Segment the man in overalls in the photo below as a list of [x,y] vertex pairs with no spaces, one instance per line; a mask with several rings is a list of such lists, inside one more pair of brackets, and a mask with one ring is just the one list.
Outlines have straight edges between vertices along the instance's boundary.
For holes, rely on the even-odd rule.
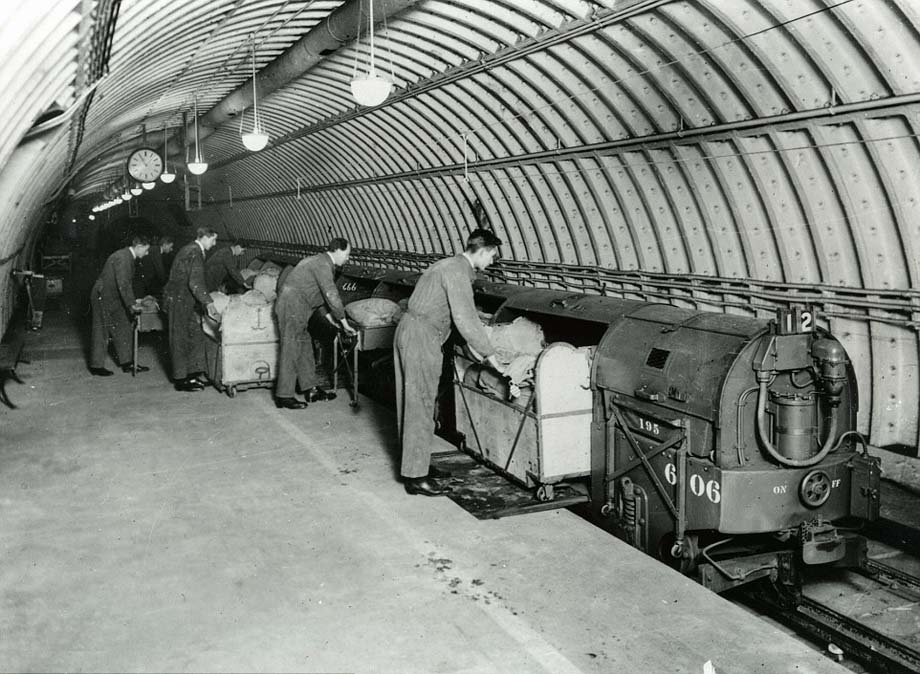
[[[348,334],[357,334],[348,322],[334,279],[334,269],[347,263],[351,250],[350,244],[343,238],[332,238],[326,251],[302,260],[281,280],[275,307],[279,337],[279,356],[275,397],[276,407],[284,409],[304,409],[308,403],[335,399],[335,392],[323,390],[319,385],[313,350],[313,338],[309,328],[309,318],[317,308],[326,306],[334,324]],[[305,396],[305,402],[294,397],[298,383]]]
[[[95,376],[111,376],[113,372],[104,367],[109,339],[113,343],[118,361],[124,372],[132,371],[133,362],[132,343],[132,320],[136,299],[133,289],[133,281],[136,263],[149,253],[149,240],[142,236],[133,236],[130,246],[118,250],[109,256],[91,292],[92,328],[90,363],[89,372]],[[149,367],[138,365],[136,369],[140,372],[148,371]]]
[[394,361],[396,377],[397,416],[403,452],[401,471],[407,493],[434,496],[445,494],[449,489],[435,480],[449,475],[430,469],[430,458],[434,441],[434,415],[437,392],[444,357],[442,346],[449,336],[452,322],[471,348],[496,370],[502,370],[494,355],[495,350],[478,316],[473,297],[472,284],[476,272],[486,269],[497,258],[500,241],[491,230],[477,229],[469,235],[464,253],[440,260],[429,267],[419,279],[409,301],[408,308],[397,328],[394,340]]

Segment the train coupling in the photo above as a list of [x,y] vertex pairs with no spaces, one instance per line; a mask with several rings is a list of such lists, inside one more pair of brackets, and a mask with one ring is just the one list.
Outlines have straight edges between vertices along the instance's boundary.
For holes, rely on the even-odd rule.
[[864,537],[848,532],[842,532],[828,522],[818,522],[802,523],[800,534],[802,562],[807,565],[830,565],[848,567],[862,567],[867,559],[867,543]]

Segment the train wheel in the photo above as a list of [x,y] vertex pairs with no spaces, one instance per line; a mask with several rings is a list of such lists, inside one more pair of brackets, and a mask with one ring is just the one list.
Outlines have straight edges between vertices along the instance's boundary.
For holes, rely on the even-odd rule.
[[231,386],[227,388],[226,392],[228,396],[228,397],[233,398],[236,396],[237,391],[236,386]]
[[685,534],[682,547],[678,548],[673,533],[669,533],[659,541],[658,550],[658,555],[660,559],[672,568],[684,574],[691,574],[696,570],[700,556],[699,538],[697,534]]
[[685,536],[683,549],[680,554],[679,569],[683,574],[690,574],[696,570],[700,555],[699,540],[697,535],[690,534]]
[[538,501],[545,502],[552,501],[554,498],[554,486],[551,484],[541,484],[538,488],[536,492],[536,497]]

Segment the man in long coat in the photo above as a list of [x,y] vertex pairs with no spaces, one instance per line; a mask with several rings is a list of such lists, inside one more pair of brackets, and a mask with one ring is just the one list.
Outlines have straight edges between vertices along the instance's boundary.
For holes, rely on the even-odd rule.
[[[136,298],[133,289],[136,262],[148,254],[149,242],[146,237],[133,236],[130,246],[117,250],[108,257],[99,276],[91,290],[92,330],[89,370],[94,376],[109,376],[114,373],[105,367],[107,345],[110,338],[114,346],[117,360],[125,372],[131,371],[133,358],[132,347],[133,328],[132,324],[133,310]],[[138,365],[137,372],[148,371],[148,367]]]
[[205,312],[212,317],[216,316],[213,303],[206,289],[204,267],[205,253],[216,244],[218,234],[212,228],[200,227],[196,232],[197,238],[178,252],[171,268],[169,280],[164,289],[164,302],[168,318],[168,332],[172,371],[176,389],[182,391],[195,391],[204,389],[203,374],[206,368],[204,334],[201,324],[201,313]]
[[449,490],[436,480],[450,475],[430,468],[430,458],[435,439],[435,405],[444,356],[442,348],[450,334],[452,322],[471,348],[496,370],[501,371],[492,343],[477,315],[472,289],[475,272],[486,268],[496,259],[501,241],[490,230],[478,229],[470,233],[464,253],[434,263],[419,278],[394,337],[394,362],[396,378],[397,416],[402,447],[401,475],[408,493],[437,496]]
[[279,336],[279,357],[275,397],[276,407],[302,410],[308,403],[294,398],[297,382],[309,402],[334,399],[336,393],[321,390],[316,377],[312,335],[308,330],[309,319],[316,309],[325,305],[335,322],[351,335],[356,333],[348,323],[343,305],[334,281],[334,267],[346,264],[351,251],[348,241],[342,238],[333,238],[324,252],[301,260],[287,275],[279,292],[275,307]]

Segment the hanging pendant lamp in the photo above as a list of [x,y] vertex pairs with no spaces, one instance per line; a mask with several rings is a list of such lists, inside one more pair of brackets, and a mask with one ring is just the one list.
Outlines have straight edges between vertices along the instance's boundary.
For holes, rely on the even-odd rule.
[[175,174],[170,172],[168,166],[167,132],[167,125],[164,123],[164,150],[163,154],[164,168],[160,176],[160,180],[165,184],[171,183],[175,180],[176,176]]
[[369,107],[377,106],[387,99],[393,89],[393,82],[377,74],[375,67],[374,34],[373,19],[374,15],[373,8],[373,0],[368,0],[369,5],[368,20],[369,55],[367,72],[359,77],[357,71],[357,45],[354,71],[351,86],[352,95],[358,104]]
[[197,109],[197,97],[196,95],[194,106],[195,120],[194,118],[195,130],[195,161],[187,163],[187,167],[190,172],[195,175],[201,175],[208,170],[208,163],[202,161],[200,153],[199,140],[198,124],[197,120],[198,116]]
[[[123,183],[121,189],[122,190],[121,197],[124,201],[130,201],[134,195],[128,180],[127,166],[126,168],[126,164],[123,168]],[[138,194],[142,191],[139,187]]]
[[263,149],[269,141],[269,137],[261,128],[258,111],[257,96],[257,88],[255,64],[255,41],[253,36],[252,49],[252,75],[253,97],[253,128],[251,132],[241,134],[241,139],[245,147],[250,151],[257,152]]

